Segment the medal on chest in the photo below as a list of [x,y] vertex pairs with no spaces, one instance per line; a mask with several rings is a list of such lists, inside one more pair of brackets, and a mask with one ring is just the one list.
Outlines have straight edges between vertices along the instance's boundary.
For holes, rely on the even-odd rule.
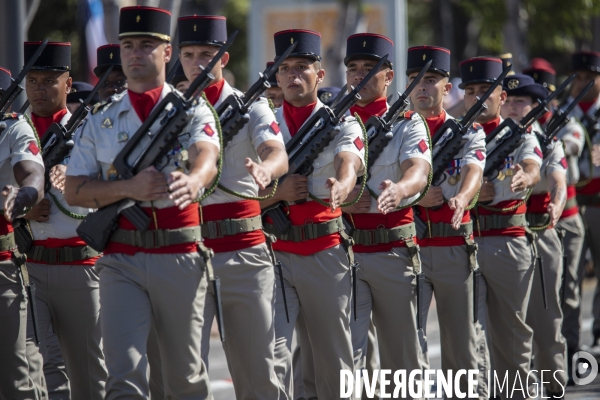
[[461,159],[455,159],[449,162],[449,166],[446,172],[449,175],[448,182],[450,185],[455,186],[461,179],[460,173],[461,169]]
[[118,174],[117,170],[116,169],[112,163],[107,171],[107,178],[109,181],[113,181],[117,180]]
[[510,168],[513,166],[514,161],[514,157],[510,156],[505,159],[504,171],[506,176],[509,177],[513,176],[515,171]]

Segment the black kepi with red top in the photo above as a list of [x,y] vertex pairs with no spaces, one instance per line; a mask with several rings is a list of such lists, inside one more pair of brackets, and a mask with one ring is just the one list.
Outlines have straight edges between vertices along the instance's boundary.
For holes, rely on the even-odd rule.
[[590,71],[600,73],[600,52],[588,51],[582,51],[573,54],[571,58],[571,65],[573,71]]
[[160,8],[140,6],[135,6],[131,7],[124,7],[120,10],[119,33],[119,39],[135,36],[151,36],[169,42],[171,39],[170,35],[171,15],[169,11]]
[[387,55],[387,60],[386,62],[391,69],[393,67],[394,59],[394,44],[392,40],[383,35],[372,33],[360,33],[349,36],[347,39],[346,56],[343,63],[347,66],[350,61],[359,59],[362,60],[371,60],[378,61],[382,58]]
[[108,44],[103,46],[98,47],[97,52],[97,65],[94,69],[94,74],[99,77],[111,66],[113,66],[113,70],[122,70],[122,65],[120,55],[120,44]]
[[533,58],[530,66],[523,71],[524,74],[532,77],[536,83],[540,84],[545,87],[551,91],[554,91],[556,88],[556,72],[552,65],[546,60],[542,58]]
[[191,45],[208,45],[220,47],[226,43],[227,39],[226,18],[223,16],[205,15],[195,16],[186,16],[178,18],[179,47]]
[[274,39],[276,59],[284,53],[291,44],[297,43],[295,48],[288,58],[297,57],[309,58],[317,61],[321,61],[321,34],[315,31],[300,29],[291,29],[274,33]]
[[[49,42],[31,69],[33,71],[60,71],[65,72],[71,70],[71,44],[68,42]],[[27,64],[29,60],[34,54],[42,42],[24,42],[24,64]]]
[[462,89],[464,89],[466,85],[478,83],[493,83],[503,71],[503,64],[501,59],[493,57],[476,57],[463,61],[459,65],[462,82],[458,85]]
[[436,72],[444,76],[449,77],[450,73],[451,55],[450,50],[442,47],[430,46],[425,45],[423,46],[416,46],[408,49],[406,74],[407,76],[414,72],[419,72],[431,59],[433,61],[428,71]]

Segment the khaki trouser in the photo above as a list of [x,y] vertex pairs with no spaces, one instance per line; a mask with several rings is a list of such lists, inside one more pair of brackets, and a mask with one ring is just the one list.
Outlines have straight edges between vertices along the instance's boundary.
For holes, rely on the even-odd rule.
[[535,269],[534,280],[528,307],[526,322],[533,330],[533,339],[534,369],[538,371],[549,370],[552,377],[549,381],[546,388],[553,393],[561,393],[567,382],[567,350],[566,341],[561,332],[562,320],[562,314],[560,302],[560,291],[563,266],[560,240],[554,228],[538,231],[537,248],[543,260],[544,276],[548,308],[544,308],[539,269]]
[[131,399],[145,399],[149,396],[147,344],[152,324],[155,325],[162,365],[166,398],[181,399],[212,399],[206,368],[200,357],[200,347],[203,319],[203,308],[207,285],[204,263],[198,253],[164,254],[137,253],[133,255],[115,254],[105,255],[96,264],[100,278],[101,322],[106,363],[109,375],[106,385],[106,399],[126,398]]
[[564,294],[563,321],[562,332],[567,342],[567,346],[569,354],[574,354],[579,347],[580,331],[580,307],[581,297],[580,288],[582,276],[582,271],[580,271],[580,261],[583,248],[585,231],[581,215],[577,214],[570,217],[558,220],[557,228],[565,230],[564,245],[564,251],[566,256],[567,270]]
[[[100,310],[98,276],[93,266],[75,265],[50,265],[28,262],[27,265],[31,279],[35,284],[39,331],[47,333],[42,336],[39,351],[46,360],[50,361],[50,370],[60,368],[51,366],[59,363],[62,355],[70,382],[71,396],[75,399],[104,399],[104,388],[107,376],[101,344],[101,336],[99,316]],[[45,376],[50,398],[65,399],[59,392],[51,395],[50,388],[57,388],[61,380],[59,376]],[[28,355],[37,349],[34,338],[33,323],[28,325]],[[39,364],[31,374],[34,381],[39,382],[44,372]],[[58,350],[53,342],[47,347],[47,339],[54,340],[48,333],[52,329],[56,335],[60,348]]]
[[67,374],[65,363],[60,346],[59,341],[51,325],[47,333],[45,341],[45,349],[42,355],[44,361],[43,366],[43,373],[46,383],[49,400],[67,400],[71,399],[70,383]]
[[[442,371],[451,370],[455,373],[459,370],[464,369],[471,370],[478,369],[477,354],[477,334],[473,311],[473,276],[469,263],[469,257],[466,245],[461,246],[436,246],[420,247],[420,253],[423,271],[425,275],[424,296],[424,321],[426,321],[431,301],[434,295],[436,299],[437,314],[440,327],[440,333],[442,364]],[[485,379],[479,379],[478,392],[482,398],[487,398],[486,383]],[[466,374],[460,381],[460,388],[462,392],[468,392],[468,383]],[[451,394],[446,395],[451,399]]]
[[[592,255],[592,259],[594,264],[594,269],[596,277],[600,283],[600,207],[596,206],[588,206],[582,209],[582,213],[587,229],[587,235],[586,240]],[[596,288],[594,294],[592,311],[594,320],[592,328],[592,332],[596,341],[600,339],[600,285],[596,285]]]
[[[301,307],[305,318],[306,326],[313,353],[317,393],[319,399],[337,399],[340,395],[340,370],[353,371],[352,342],[349,325],[351,289],[351,280],[348,260],[345,250],[339,245],[306,257],[284,252],[276,252],[277,259],[282,265],[290,322],[287,322],[281,288],[277,286],[275,320],[275,370],[280,383],[280,399],[293,399],[293,390],[291,382],[292,356],[291,350],[293,330]],[[276,269],[276,282],[279,283],[279,273]]]
[[[41,399],[41,394],[36,389],[29,373],[29,363],[26,354],[26,341],[28,308],[26,292],[18,273],[17,267],[12,260],[0,261],[0,361],[0,399],[6,400],[35,399]],[[41,357],[39,353],[37,362],[41,365]]]
[[[293,353],[293,374],[294,396],[296,400],[300,399],[313,400],[317,399],[316,390],[312,349],[301,310],[300,310],[295,329],[298,344]],[[369,376],[373,376],[373,370],[380,370],[379,363],[379,354],[375,327],[371,319],[368,335],[366,362],[365,367],[369,374]],[[379,382],[377,380],[376,397],[379,396]],[[363,400],[368,398],[365,391],[363,391]]]
[[350,322],[353,341],[355,370],[366,368],[366,356],[368,345],[368,334],[372,315],[373,323],[377,331],[381,369],[401,370],[420,370],[425,367],[423,352],[426,345],[424,336],[417,330],[416,319],[416,281],[411,260],[407,248],[393,248],[390,252],[366,253],[356,253],[355,258],[359,265],[357,288],[358,309],[356,321],[353,316]]
[[[486,329],[491,358],[492,368],[501,381],[507,373],[508,382],[514,382],[518,373],[524,386],[529,371],[532,351],[533,330],[526,324],[527,309],[533,282],[533,260],[532,249],[526,237],[490,236],[492,237],[477,237],[476,241],[479,247],[478,256],[478,263],[487,285],[487,308]],[[495,392],[493,387],[488,387],[490,397],[496,394],[503,398],[507,395],[506,388],[501,392]],[[513,399],[521,398],[522,392],[518,391],[513,394]]]
[[[272,400],[277,399],[279,383],[273,366],[275,337],[274,324],[274,269],[267,245],[263,243],[246,249],[230,252],[216,253],[212,260],[215,276],[220,278],[222,311],[225,336],[223,344],[237,399],[259,399]],[[204,321],[213,321],[216,313],[216,304],[212,285],[209,284],[204,310]],[[208,368],[211,324],[207,323],[203,328],[202,337],[202,359]]]

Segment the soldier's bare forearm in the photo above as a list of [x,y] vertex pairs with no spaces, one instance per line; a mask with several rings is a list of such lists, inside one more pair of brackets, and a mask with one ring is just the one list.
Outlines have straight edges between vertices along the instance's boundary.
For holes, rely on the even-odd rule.
[[267,169],[271,172],[272,179],[276,179],[282,176],[288,172],[288,158],[284,147],[280,142],[268,141],[259,146],[258,153],[261,160],[261,166]]
[[41,164],[31,161],[20,161],[14,165],[13,172],[16,180],[20,187],[19,194],[18,193],[19,201],[26,207],[32,207],[44,198],[44,168]]
[[556,171],[551,173],[548,177],[548,183],[551,188],[550,192],[551,198],[551,202],[556,206],[560,208],[564,207],[566,202],[567,194],[567,189],[566,178],[565,174]]
[[207,142],[199,142],[191,145],[188,150],[189,154],[190,170],[188,175],[199,183],[201,188],[209,187],[216,177],[218,172],[217,163],[219,156],[219,149],[214,145]]
[[95,177],[81,176],[67,176],[65,186],[65,199],[69,205],[90,208],[100,208],[114,203],[123,199],[131,197],[130,191],[130,187],[127,180],[117,181],[107,181],[99,180]]
[[336,172],[336,179],[341,185],[345,194],[343,201],[353,189],[356,183],[358,171],[359,171],[362,165],[362,161],[356,154],[349,152],[340,152],[335,156],[334,165]]
[[425,160],[417,158],[414,158],[403,161],[400,166],[403,173],[402,178],[396,183],[402,191],[402,199],[409,198],[421,192],[426,187],[430,168],[430,164]]
[[525,159],[520,163],[523,168],[523,172],[524,172],[527,184],[526,185],[526,189],[530,189],[539,183],[540,179],[540,166],[535,160]]
[[458,194],[469,202],[473,199],[477,192],[481,188],[483,170],[479,166],[472,164],[467,164],[462,168],[461,172],[461,176],[462,184],[460,190]]

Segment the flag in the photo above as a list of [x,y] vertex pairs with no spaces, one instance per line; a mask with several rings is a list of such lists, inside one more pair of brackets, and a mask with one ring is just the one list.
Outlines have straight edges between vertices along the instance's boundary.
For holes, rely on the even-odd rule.
[[107,43],[104,28],[104,13],[102,0],[80,0],[78,10],[78,19],[80,27],[80,31],[85,39],[81,41],[81,48],[84,60],[83,66],[84,70],[84,76],[88,82],[95,84],[98,80],[93,71],[97,64],[96,53],[97,48]]

